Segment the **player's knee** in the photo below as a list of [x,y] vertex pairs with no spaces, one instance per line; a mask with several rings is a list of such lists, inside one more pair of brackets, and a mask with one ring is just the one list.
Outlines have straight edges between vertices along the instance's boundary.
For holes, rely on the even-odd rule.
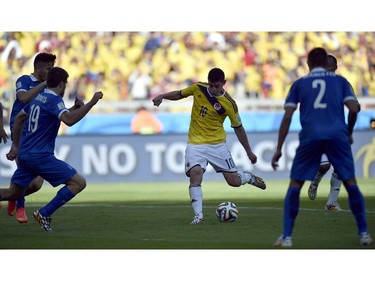
[[79,191],[80,192],[86,188],[87,184],[86,179],[82,176],[80,176],[80,180],[77,187]]
[[352,178],[351,178],[347,180],[343,181],[344,186],[347,188],[350,186],[355,185],[357,185],[357,182],[355,177],[354,177]]
[[326,174],[330,168],[331,166],[331,164],[330,163],[326,163],[322,165],[321,164],[319,171],[321,174]]
[[38,191],[42,186],[44,182],[44,179],[42,177],[38,177],[34,179],[30,185],[29,189],[31,190],[29,191],[34,191],[31,193]]
[[8,189],[1,193],[1,198],[7,200],[11,200],[13,201],[18,199],[21,198],[21,197],[23,193],[23,189],[19,186],[12,183],[11,182],[11,186]]
[[190,179],[191,178],[199,178],[203,176],[203,170],[200,166],[196,166],[192,168],[189,172]]
[[67,182],[67,185],[71,191],[75,194],[77,194],[83,190],[84,190],[87,184],[85,178],[79,174],[77,174]]

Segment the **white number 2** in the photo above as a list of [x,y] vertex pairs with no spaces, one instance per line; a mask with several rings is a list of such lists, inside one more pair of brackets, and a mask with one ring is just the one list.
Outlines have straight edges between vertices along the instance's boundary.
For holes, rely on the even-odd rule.
[[37,130],[38,126],[38,121],[40,113],[40,107],[38,106],[32,105],[30,112],[29,119],[28,127],[28,131],[30,131],[34,133]]
[[315,100],[314,105],[314,109],[323,109],[327,108],[327,104],[321,102],[325,93],[326,86],[326,82],[324,80],[320,79],[315,79],[317,80],[313,80],[312,85],[313,88],[318,88],[319,86],[319,91],[318,95]]

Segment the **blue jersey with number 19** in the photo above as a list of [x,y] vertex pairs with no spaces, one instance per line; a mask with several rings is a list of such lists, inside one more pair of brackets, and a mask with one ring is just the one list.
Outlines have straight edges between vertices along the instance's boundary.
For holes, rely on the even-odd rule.
[[302,128],[299,136],[301,141],[319,140],[328,139],[339,139],[343,140],[348,138],[348,129],[345,120],[344,107],[344,103],[349,100],[356,100],[356,98],[351,85],[345,78],[332,72],[327,71],[320,67],[314,69],[307,75],[295,81],[292,85],[286,99],[284,107],[297,107],[298,103],[300,104],[300,120]]
[[68,111],[61,96],[48,89],[44,89],[30,102],[22,109],[25,113],[29,115],[26,131],[22,137],[19,152],[20,155],[24,154],[36,156],[49,155],[54,154],[55,144],[55,140],[57,136],[60,125],[60,118],[62,113]]

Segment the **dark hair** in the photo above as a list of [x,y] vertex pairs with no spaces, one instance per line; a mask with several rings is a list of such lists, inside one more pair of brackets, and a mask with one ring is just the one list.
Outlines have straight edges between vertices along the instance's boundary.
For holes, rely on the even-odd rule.
[[55,63],[56,57],[56,55],[49,53],[40,53],[35,57],[34,62],[34,69],[38,64],[43,63],[48,63],[50,62]]
[[326,69],[329,71],[333,71],[333,72],[337,70],[337,61],[336,57],[330,54],[328,54],[328,60]]
[[225,75],[223,71],[219,68],[214,68],[210,70],[208,74],[208,81],[213,82],[221,82],[225,81]]
[[311,50],[308,55],[308,64],[310,68],[311,69],[315,67],[326,67],[328,63],[328,55],[325,49],[320,47],[318,47]]
[[69,76],[67,72],[62,68],[58,67],[54,67],[50,70],[49,71],[47,77],[47,87],[52,88],[57,87],[61,82],[65,82],[66,83]]

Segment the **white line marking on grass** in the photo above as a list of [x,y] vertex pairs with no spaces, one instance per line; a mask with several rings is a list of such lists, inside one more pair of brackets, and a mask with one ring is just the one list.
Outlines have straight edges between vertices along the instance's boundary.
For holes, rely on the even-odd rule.
[[[191,208],[191,206],[177,205],[132,205],[110,204],[100,204],[84,203],[82,204],[68,204],[63,206],[66,207],[105,207],[128,208],[142,208],[146,209],[167,208]],[[262,210],[276,210],[283,211],[283,207],[256,207],[246,206],[242,206],[237,208],[239,208],[239,209]],[[320,212],[324,211],[325,212],[339,212],[337,213],[345,212],[349,213],[352,212],[348,209],[349,210],[337,211],[328,211],[323,208],[301,208],[298,210],[303,211]],[[366,209],[366,213],[375,213],[375,209]],[[204,208],[214,209],[217,206],[204,206]],[[28,206],[39,206],[41,205],[32,204],[28,204]]]

